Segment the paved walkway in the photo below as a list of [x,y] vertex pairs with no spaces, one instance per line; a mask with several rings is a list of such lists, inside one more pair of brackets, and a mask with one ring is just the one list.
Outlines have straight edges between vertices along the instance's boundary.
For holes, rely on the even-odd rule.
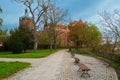
[[28,68],[15,74],[10,77],[6,79],[3,80],[117,80],[116,74],[113,68],[109,67],[106,67],[106,63],[100,61],[94,58],[90,57],[83,56],[79,55],[75,55],[80,58],[80,62],[84,63],[86,65],[91,69],[90,74],[91,77],[86,77],[88,78],[82,77],[80,77],[81,73],[76,70],[78,70],[78,66],[74,65],[74,60],[66,50],[61,50],[57,52],[56,53],[49,56],[45,58],[35,59],[18,59],[4,58],[0,58],[0,61],[18,61],[27,62],[31,63],[31,67]]

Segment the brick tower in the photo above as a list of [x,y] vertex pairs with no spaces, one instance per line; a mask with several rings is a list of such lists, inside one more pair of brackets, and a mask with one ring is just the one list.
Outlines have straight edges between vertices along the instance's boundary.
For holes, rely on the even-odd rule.
[[27,25],[32,31],[34,28],[34,26],[32,17],[30,17],[27,9],[25,9],[25,12],[23,16],[19,18],[19,26],[22,25]]

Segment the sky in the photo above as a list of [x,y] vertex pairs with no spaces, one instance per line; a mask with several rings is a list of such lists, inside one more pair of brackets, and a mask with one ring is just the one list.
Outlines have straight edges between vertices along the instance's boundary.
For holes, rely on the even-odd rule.
[[[68,13],[71,20],[80,20],[80,19],[86,22],[87,20],[87,22],[91,22],[98,26],[100,29],[100,26],[99,26],[101,18],[100,19],[99,13],[101,13],[106,10],[107,11],[111,12],[116,9],[120,9],[120,0],[51,0],[60,8],[66,10],[68,10]],[[12,29],[18,26],[19,24],[19,17],[23,16],[24,14],[25,6],[24,6],[21,4],[16,3],[14,0],[0,0],[0,6],[3,10],[3,11],[0,15],[0,16],[3,20],[3,24],[1,28],[4,29]]]

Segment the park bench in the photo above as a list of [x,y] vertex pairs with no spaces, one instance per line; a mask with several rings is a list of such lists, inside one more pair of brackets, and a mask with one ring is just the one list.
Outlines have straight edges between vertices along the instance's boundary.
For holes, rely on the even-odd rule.
[[79,68],[78,71],[82,70],[80,71],[82,71],[81,77],[83,77],[83,75],[87,74],[90,78],[90,74],[87,72],[90,71],[90,67],[89,69],[85,64],[80,63],[78,64],[77,64]]
[[74,58],[75,61],[73,62],[78,65],[79,69],[77,70],[80,71],[81,69],[82,72],[81,77],[83,77],[83,75],[87,74],[90,78],[90,74],[88,72],[92,69],[88,68],[85,64],[78,62],[81,60],[79,58],[75,57]]
[[74,57],[74,61],[75,59],[74,63],[77,64],[79,63],[80,59],[76,57]]

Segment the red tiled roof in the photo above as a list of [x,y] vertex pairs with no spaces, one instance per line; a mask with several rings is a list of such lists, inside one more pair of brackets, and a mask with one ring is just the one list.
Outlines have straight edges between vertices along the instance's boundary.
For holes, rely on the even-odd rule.
[[58,24],[57,23],[56,28],[62,29],[66,29],[66,31],[68,27],[65,26],[60,24]]

